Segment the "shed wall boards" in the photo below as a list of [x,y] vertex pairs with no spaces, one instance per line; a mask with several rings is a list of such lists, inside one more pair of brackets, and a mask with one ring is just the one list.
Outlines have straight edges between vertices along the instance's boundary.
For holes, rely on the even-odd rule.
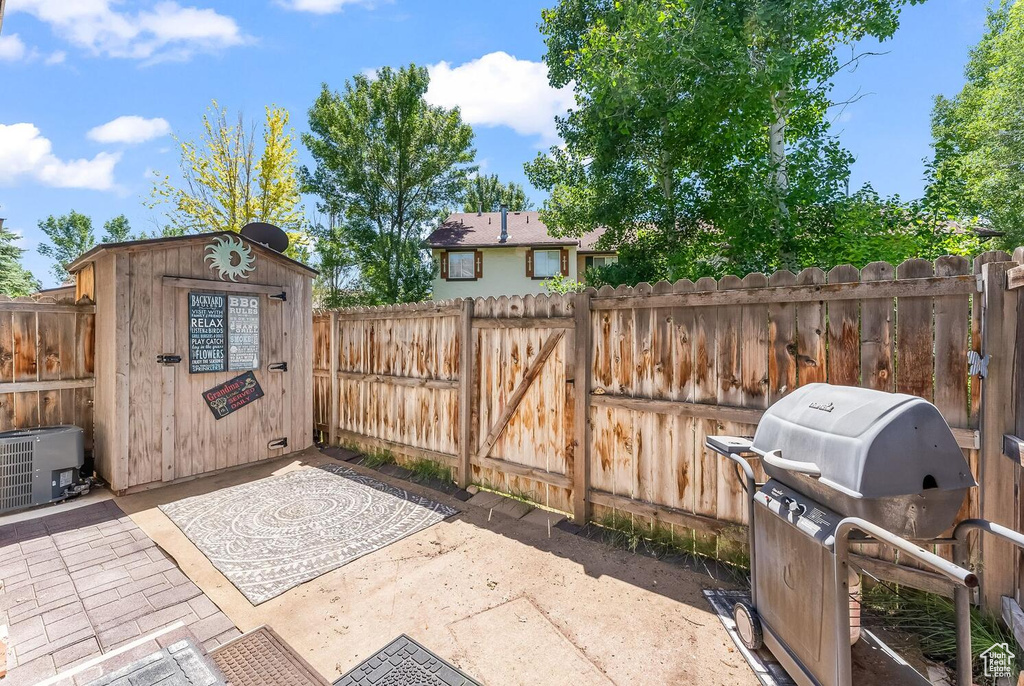
[[[96,295],[96,470],[117,492],[135,491],[297,451],[312,445],[312,269],[233,233],[218,233],[98,246],[68,267]],[[215,393],[216,410],[205,394],[229,386],[244,375],[245,396],[225,405]]]

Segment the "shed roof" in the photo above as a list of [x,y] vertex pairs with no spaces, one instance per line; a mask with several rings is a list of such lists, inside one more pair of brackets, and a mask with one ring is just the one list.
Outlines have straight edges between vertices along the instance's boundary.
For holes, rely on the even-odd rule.
[[317,275],[318,271],[300,262],[268,248],[237,233],[229,231],[217,231],[200,234],[190,234],[179,236],[171,236],[114,243],[101,243],[88,251],[66,266],[66,270],[70,273],[74,273],[99,256],[107,252],[116,252],[129,249],[134,249],[151,247],[156,248],[169,243],[206,240],[212,237],[229,235],[237,237],[254,248],[263,255],[276,259],[295,269],[307,272],[311,275]]
[[589,232],[580,239],[565,237],[554,237],[549,235],[548,228],[540,219],[537,211],[507,212],[508,241],[502,243],[498,241],[501,231],[501,212],[471,213],[454,213],[426,238],[426,243],[430,248],[539,246],[543,245],[560,246],[576,246],[585,251],[593,251],[604,229]]

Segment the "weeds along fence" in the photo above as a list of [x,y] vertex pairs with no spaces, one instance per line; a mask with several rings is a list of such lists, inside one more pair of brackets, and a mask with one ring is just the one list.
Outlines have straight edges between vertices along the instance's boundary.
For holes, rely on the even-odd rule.
[[91,304],[74,304],[73,298],[27,297],[11,299],[0,295],[0,431],[58,424],[76,424],[85,430],[85,448],[91,451],[93,434],[94,340],[95,306]]
[[[752,435],[764,410],[795,387],[820,381],[915,394],[935,403],[947,419],[982,488],[973,490],[959,517],[982,516],[1013,527],[1020,526],[1020,464],[1003,455],[1003,435],[1015,432],[1013,362],[1016,333],[1016,291],[1008,287],[1007,272],[1017,265],[1005,252],[988,252],[971,261],[956,257],[832,269],[683,281],[568,294],[464,300],[314,312],[314,409],[316,425],[333,443],[388,450],[403,459],[427,459],[448,466],[459,484],[475,483],[522,496],[586,522],[617,515],[670,529],[686,546],[727,559],[742,556],[745,498],[736,468],[703,447],[710,434]],[[976,562],[983,575],[983,601],[996,608],[1000,595],[1017,595],[1019,575],[1017,554],[990,541],[974,542]],[[864,546],[860,563],[873,574],[932,591],[950,593],[940,578],[894,559],[889,550]],[[985,381],[969,373],[968,351],[990,355]]]

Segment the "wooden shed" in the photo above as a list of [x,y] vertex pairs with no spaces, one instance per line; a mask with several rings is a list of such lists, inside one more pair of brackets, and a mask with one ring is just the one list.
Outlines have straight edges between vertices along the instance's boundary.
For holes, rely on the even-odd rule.
[[315,270],[233,232],[221,232],[99,245],[67,267],[76,279],[76,299],[89,298],[95,302],[95,463],[97,472],[118,493],[140,490],[279,456],[308,447],[312,442],[312,280]]

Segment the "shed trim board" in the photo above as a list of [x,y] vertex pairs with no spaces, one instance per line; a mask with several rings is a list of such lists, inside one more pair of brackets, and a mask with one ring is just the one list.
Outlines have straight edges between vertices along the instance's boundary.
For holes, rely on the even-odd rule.
[[164,275],[163,280],[164,285],[170,287],[212,291],[224,291],[251,294],[262,294],[273,295],[284,294],[287,301],[287,287],[279,285],[269,285],[224,281],[213,279],[201,279]]
[[213,238],[221,236],[235,236],[256,249],[264,256],[268,256],[281,261],[293,268],[314,275],[318,274],[317,270],[287,256],[272,250],[235,232],[229,231],[218,231],[206,233],[163,237],[115,243],[102,243],[89,250],[65,267],[69,273],[74,274],[104,254],[112,252],[145,250],[164,247],[174,247],[189,242],[207,242]]
[[[253,270],[236,282],[217,279],[204,254],[206,245],[220,233],[101,246],[73,263],[74,272],[94,281],[97,343],[95,391],[96,469],[116,493],[141,490],[280,456],[312,445],[312,271],[286,257],[257,245]],[[189,374],[189,292],[212,292],[259,297],[259,365],[252,370],[265,395],[259,400],[217,420],[207,405],[202,393],[241,374],[241,369]],[[287,438],[287,447],[271,447],[273,442]],[[287,364],[287,371],[270,370],[281,363]]]

